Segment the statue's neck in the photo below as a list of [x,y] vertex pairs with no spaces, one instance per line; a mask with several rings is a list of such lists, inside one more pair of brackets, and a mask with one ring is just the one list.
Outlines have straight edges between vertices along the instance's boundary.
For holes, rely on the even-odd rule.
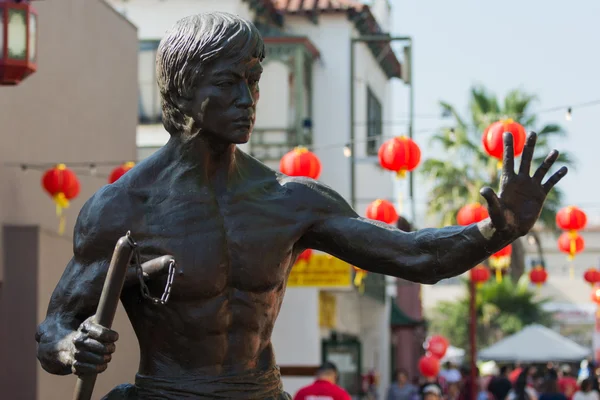
[[195,176],[201,181],[211,182],[217,180],[228,182],[236,170],[236,145],[209,138],[198,136],[191,138],[184,138],[172,136],[167,145],[181,163],[182,169]]

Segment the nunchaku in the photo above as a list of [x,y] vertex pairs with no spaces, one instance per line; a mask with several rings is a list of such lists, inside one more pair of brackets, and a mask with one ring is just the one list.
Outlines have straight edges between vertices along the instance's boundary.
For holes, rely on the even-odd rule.
[[[95,316],[94,323],[110,329],[112,325],[131,261],[135,254],[136,272],[142,286],[142,297],[149,299],[155,304],[166,304],[169,298],[171,286],[174,278],[175,261],[172,256],[164,256],[153,259],[142,264],[139,263],[139,255],[136,242],[132,238],[130,232],[118,240],[113,253]],[[167,282],[163,296],[159,299],[151,298],[143,281],[143,273],[152,274],[166,269],[168,268]],[[73,397],[73,400],[90,400],[97,377],[97,373],[78,376]]]

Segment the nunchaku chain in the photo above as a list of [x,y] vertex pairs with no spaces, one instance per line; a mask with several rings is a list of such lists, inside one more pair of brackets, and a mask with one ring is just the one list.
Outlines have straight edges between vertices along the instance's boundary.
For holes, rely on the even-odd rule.
[[133,248],[134,266],[136,269],[138,279],[140,284],[141,296],[155,304],[159,304],[163,305],[167,303],[171,294],[171,290],[175,275],[175,260],[171,260],[169,264],[168,276],[163,294],[160,298],[154,297],[151,295],[148,287],[145,282],[142,268],[140,252],[137,244],[131,236],[129,231],[126,236],[129,244]]

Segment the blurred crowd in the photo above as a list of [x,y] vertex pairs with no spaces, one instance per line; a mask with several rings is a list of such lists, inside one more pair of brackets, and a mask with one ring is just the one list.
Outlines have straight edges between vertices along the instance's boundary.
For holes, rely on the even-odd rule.
[[471,374],[469,369],[459,368],[451,363],[446,363],[438,376],[431,378],[417,377],[411,381],[406,371],[400,370],[396,373],[396,379],[387,391],[387,400],[600,400],[600,392],[597,369],[596,365],[590,360],[585,360],[580,363],[578,371],[571,365],[564,365],[558,366],[551,363],[544,365],[503,365],[483,374],[477,368],[475,372],[476,382],[475,399],[472,398],[471,387]]

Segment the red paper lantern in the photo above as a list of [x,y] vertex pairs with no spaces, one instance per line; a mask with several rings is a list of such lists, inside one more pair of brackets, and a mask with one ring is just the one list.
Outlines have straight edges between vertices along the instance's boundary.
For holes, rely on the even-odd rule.
[[593,286],[597,283],[600,283],[600,272],[597,268],[591,267],[586,270],[584,274],[584,280]]
[[486,267],[482,265],[479,265],[470,270],[470,277],[477,287],[481,286],[481,285],[489,280],[490,276],[490,272]]
[[502,279],[503,270],[507,270],[511,263],[512,245],[510,244],[507,246],[490,256],[490,266],[495,270],[496,276],[496,281],[501,283]]
[[587,223],[587,217],[585,213],[580,209],[574,206],[569,206],[561,209],[557,212],[556,217],[556,223],[559,228],[563,230],[570,231],[576,231],[584,229]]
[[529,276],[530,282],[535,284],[539,287],[545,283],[548,277],[548,274],[544,268],[540,266],[538,266],[534,268],[529,272]]
[[572,260],[575,256],[577,254],[584,250],[585,246],[584,239],[580,236],[574,231],[569,232],[565,232],[561,234],[558,240],[558,246],[560,251],[569,255],[569,259]]
[[407,171],[412,171],[418,166],[421,160],[421,152],[419,146],[411,139],[402,135],[401,137],[396,137],[386,141],[380,147],[378,153],[380,164],[385,169],[396,172],[399,177],[404,177]]
[[305,249],[298,257],[297,262],[303,261],[305,262],[309,262],[313,252],[312,249]]
[[398,220],[398,215],[392,203],[386,200],[378,199],[369,204],[366,211],[366,216],[367,218],[383,222],[388,224],[392,224]]
[[488,211],[482,204],[478,203],[473,203],[462,207],[457,214],[457,222],[459,225],[466,226],[475,223],[477,223],[489,217]]
[[120,178],[127,172],[136,165],[135,164],[134,162],[127,162],[115,168],[111,173],[108,180],[109,184],[111,184],[115,182]]
[[67,168],[65,164],[58,164],[53,168],[46,171],[42,178],[42,185],[44,189],[52,198],[56,205],[56,215],[60,218],[59,233],[62,234],[64,230],[64,218],[62,214],[63,209],[68,208],[71,200],[77,197],[80,191],[80,183],[75,173],[71,170]]
[[0,0],[0,85],[15,85],[19,83],[37,70],[37,13],[28,0],[17,1],[15,0]]
[[314,179],[318,179],[321,173],[321,162],[317,156],[304,147],[297,147],[284,155],[280,161],[280,171],[285,174],[291,176],[302,176]]
[[439,373],[440,369],[440,360],[432,355],[428,354],[422,357],[421,357],[418,364],[419,370],[422,375],[427,378],[432,378],[436,377]]
[[515,158],[523,153],[526,137],[526,132],[524,127],[520,124],[511,119],[507,119],[492,123],[485,130],[482,138],[483,146],[487,154],[501,161],[503,158],[504,145],[503,134],[506,132],[510,132],[513,136],[513,145]]
[[591,300],[599,305],[600,305],[600,283],[596,283],[593,287],[592,289],[591,296]]
[[449,343],[447,339],[443,337],[438,335],[433,335],[429,340],[427,344],[427,351],[436,358],[441,359],[444,357],[449,346]]

